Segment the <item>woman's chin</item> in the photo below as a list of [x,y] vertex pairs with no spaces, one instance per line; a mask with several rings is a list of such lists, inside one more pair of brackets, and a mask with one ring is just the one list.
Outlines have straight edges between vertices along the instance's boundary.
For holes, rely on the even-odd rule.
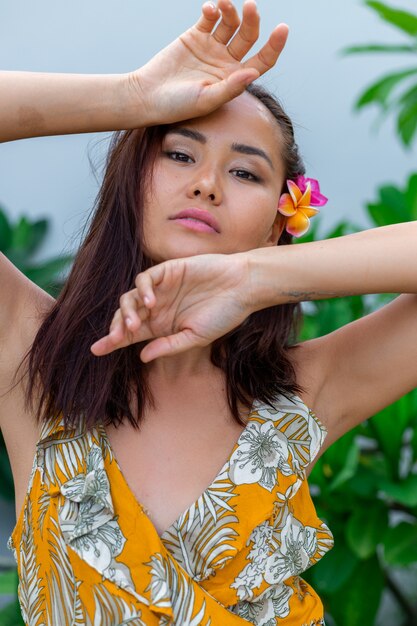
[[205,254],[222,253],[222,251],[218,250],[210,250],[205,246],[180,246],[182,247],[169,248],[165,250],[153,253],[151,252],[150,254],[146,253],[146,256],[151,259],[153,263],[158,264],[168,260],[179,258],[183,258]]

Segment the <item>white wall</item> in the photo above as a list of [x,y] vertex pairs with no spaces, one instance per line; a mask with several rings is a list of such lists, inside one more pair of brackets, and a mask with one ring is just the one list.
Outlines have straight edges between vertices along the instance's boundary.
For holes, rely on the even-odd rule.
[[[358,0],[258,0],[262,19],[262,41],[275,23],[286,21],[292,28],[288,45],[278,65],[263,81],[280,96],[296,125],[298,137],[310,176],[320,178],[323,192],[332,200],[322,211],[326,229],[344,216],[352,216],[364,227],[368,226],[363,208],[364,200],[373,200],[378,184],[389,181],[403,185],[410,172],[417,168],[416,149],[407,153],[396,140],[392,121],[386,122],[377,134],[370,131],[377,112],[369,110],[356,115],[352,114],[353,103],[360,90],[373,79],[392,68],[410,65],[414,60],[385,56],[340,57],[339,52],[346,45],[371,41],[401,41],[402,33],[384,24]],[[87,73],[126,72],[139,66],[196,20],[199,14],[200,2],[195,0],[141,2],[137,0],[73,0],[69,2],[54,0],[14,0],[0,5],[0,65],[5,69]],[[97,183],[90,170],[87,153],[100,157],[104,146],[94,148],[95,143],[107,136],[102,134],[31,139],[0,145],[0,203],[15,216],[25,213],[33,217],[51,216],[52,226],[43,257],[75,246],[77,232],[81,227],[97,191]],[[416,0],[391,0],[392,5],[416,10]]]

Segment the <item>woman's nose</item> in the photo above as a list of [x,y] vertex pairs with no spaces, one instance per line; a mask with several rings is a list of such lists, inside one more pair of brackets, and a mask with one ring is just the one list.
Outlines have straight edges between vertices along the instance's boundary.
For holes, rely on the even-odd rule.
[[207,200],[215,204],[219,204],[222,198],[222,194],[220,184],[214,172],[197,177],[190,183],[188,192],[189,198],[195,198],[197,197],[202,200]]

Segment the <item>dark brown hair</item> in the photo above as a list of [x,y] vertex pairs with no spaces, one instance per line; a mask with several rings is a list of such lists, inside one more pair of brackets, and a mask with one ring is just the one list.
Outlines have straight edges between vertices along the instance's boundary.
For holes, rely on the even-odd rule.
[[[66,428],[76,423],[82,415],[88,428],[101,422],[118,424],[127,419],[134,427],[138,427],[148,402],[154,407],[154,401],[147,380],[147,368],[138,355],[145,343],[132,345],[98,358],[91,353],[89,346],[107,333],[122,294],[132,289],[136,275],[152,266],[152,262],[144,254],[142,236],[144,192],[163,138],[169,126],[156,126],[148,128],[116,132],[113,136],[106,163],[105,174],[86,237],[78,251],[70,274],[54,305],[42,323],[31,347],[19,367],[28,359],[25,404],[33,410],[35,391],[37,397],[36,418],[38,422],[63,412]],[[210,361],[225,372],[229,406],[237,423],[244,425],[238,411],[238,400],[250,409],[254,398],[271,405],[277,394],[289,395],[301,391],[296,382],[294,369],[287,355],[290,340],[295,338],[301,318],[299,303],[289,303],[264,309],[251,314],[240,326],[213,342]],[[274,116],[281,130],[285,180],[305,173],[295,140],[292,123],[276,99],[260,86],[250,85],[247,91],[262,102]],[[293,238],[284,230],[277,245],[289,245]],[[137,416],[132,413],[131,406],[135,406]]]

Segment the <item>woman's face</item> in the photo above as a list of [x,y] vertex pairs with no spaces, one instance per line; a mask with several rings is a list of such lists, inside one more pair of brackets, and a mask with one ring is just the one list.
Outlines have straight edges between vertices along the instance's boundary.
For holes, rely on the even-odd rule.
[[[171,259],[207,253],[233,253],[276,244],[284,226],[285,217],[276,212],[284,179],[284,167],[280,153],[282,140],[279,127],[269,110],[255,97],[246,92],[209,115],[173,125],[165,136],[154,166],[152,184],[145,197],[144,216],[144,241],[146,255],[156,263]],[[175,217],[184,211],[191,212],[184,216]]]

